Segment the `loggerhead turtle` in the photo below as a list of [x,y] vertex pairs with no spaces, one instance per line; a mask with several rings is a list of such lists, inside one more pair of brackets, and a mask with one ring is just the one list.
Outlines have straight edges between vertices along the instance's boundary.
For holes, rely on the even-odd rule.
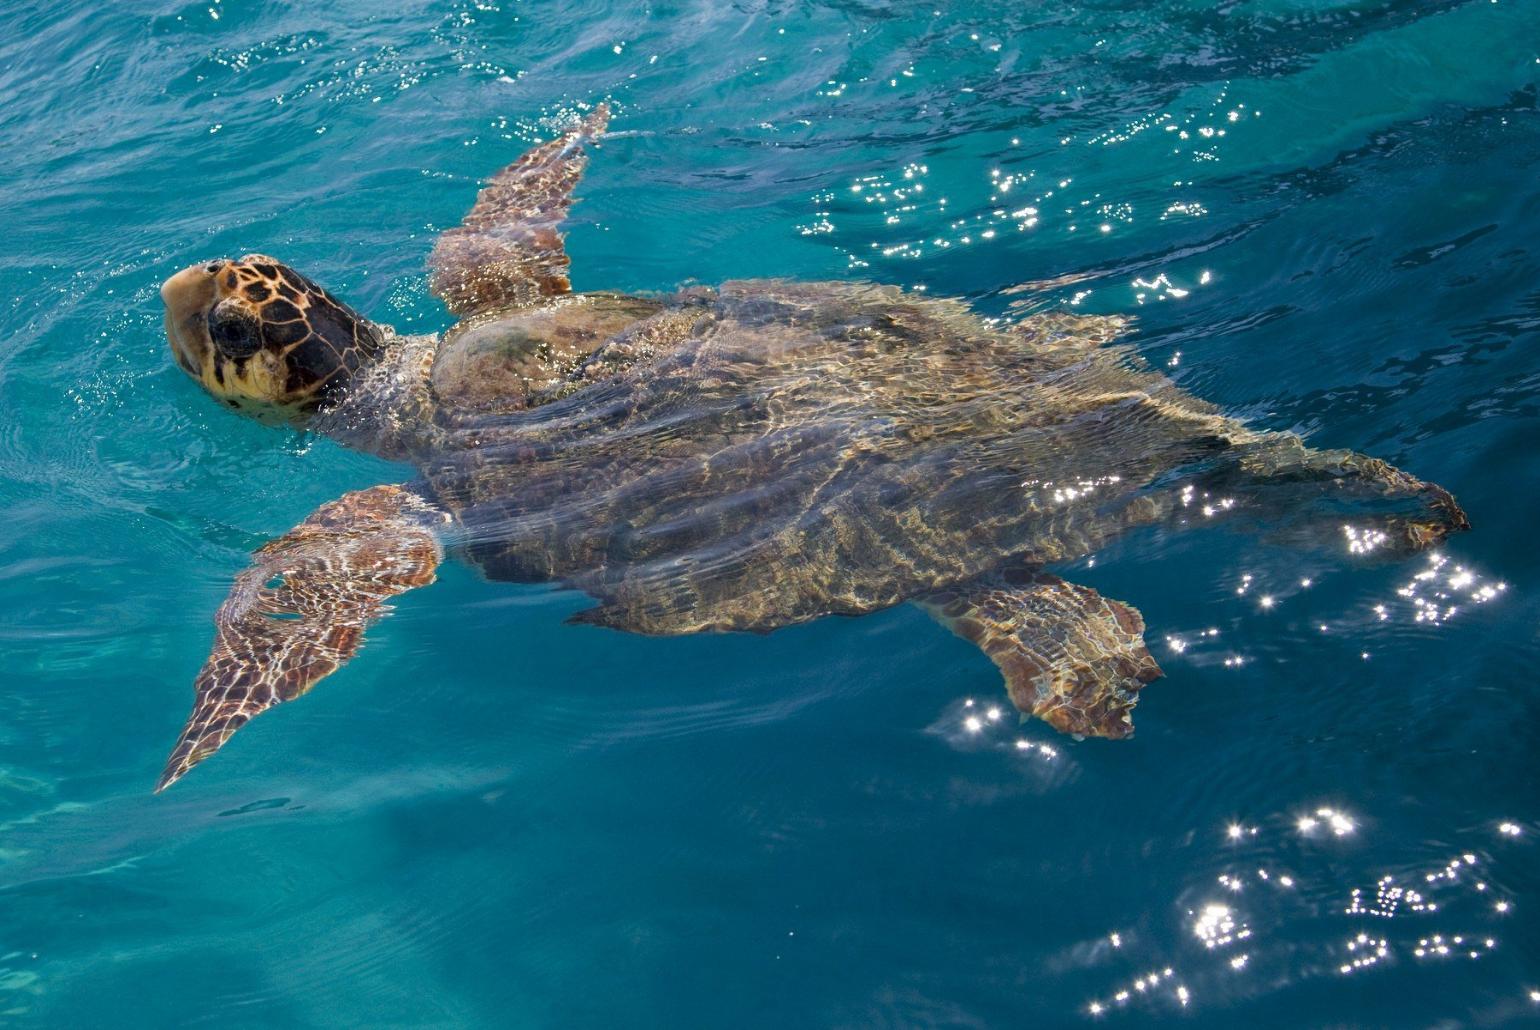
[[534,148],[488,182],[461,225],[441,235],[430,257],[432,289],[461,321],[442,336],[402,336],[365,318],[297,272],[261,254],[191,266],[163,284],[166,332],[179,365],[229,407],[298,425],[417,468],[417,479],[345,494],[257,551],[216,615],[216,643],[196,680],[196,705],[157,785],[161,790],[211,754],[256,713],[299,696],[350,658],[390,597],[431,582],[447,548],[497,580],[559,583],[596,599],[572,621],[648,634],[771,629],[827,615],[860,615],[913,599],[998,665],[1015,706],[1072,735],[1126,737],[1139,688],[1160,675],[1135,608],[1054,576],[1045,568],[1086,555],[1131,526],[1184,523],[1208,495],[1232,498],[1265,526],[1349,535],[1354,549],[1418,550],[1469,524],[1451,494],[1373,458],[1342,450],[1310,450],[1294,434],[1248,430],[1110,344],[1126,327],[1120,319],[1045,312],[1007,326],[985,324],[961,303],[864,283],[757,280],[655,296],[571,292],[560,224],[608,109],[602,105],[560,138]]

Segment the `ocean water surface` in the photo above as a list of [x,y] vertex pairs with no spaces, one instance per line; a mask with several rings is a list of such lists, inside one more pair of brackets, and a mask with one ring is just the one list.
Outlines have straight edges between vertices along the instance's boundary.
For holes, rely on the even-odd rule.
[[[1540,7],[1532,0],[983,3],[205,2],[22,3],[0,7],[0,296],[0,1021],[15,1026],[1364,1026],[1498,1026],[1540,1020],[1540,558],[1534,517],[1540,497]],[[426,253],[469,205],[479,180],[605,97],[616,115],[590,166],[568,239],[578,289],[658,290],[752,275],[875,280],[964,298],[992,318],[1064,306],[1137,318],[1136,351],[1230,415],[1373,454],[1454,491],[1475,525],[1435,554],[1391,564],[1230,528],[1137,532],[1065,573],[1142,609],[1166,677],[1144,691],[1133,740],[1076,742],[1014,718],[990,662],[911,607],[754,635],[648,639],[562,623],[584,600],[444,566],[437,585],[404,596],[355,661],[304,698],[264,716],[163,796],[150,791],[186,714],[218,604],[251,550],[342,492],[406,477],[402,467],[227,414],[170,362],[157,286],[191,262],[261,250],[295,265],[377,320],[422,333],[453,321],[427,290]]]

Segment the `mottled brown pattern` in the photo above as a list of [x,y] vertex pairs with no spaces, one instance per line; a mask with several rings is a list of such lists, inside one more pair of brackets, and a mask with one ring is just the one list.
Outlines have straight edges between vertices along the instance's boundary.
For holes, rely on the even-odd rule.
[[[564,581],[601,600],[576,620],[658,635],[724,629],[763,630],[831,613],[860,614],[988,573],[1008,559],[1044,564],[1080,557],[1129,527],[1175,516],[1183,487],[1214,480],[1244,491],[1253,474],[1236,460],[1277,450],[1297,466],[1294,437],[1257,434],[1182,393],[1164,376],[1137,367],[1116,347],[1095,347],[1124,328],[1121,320],[1050,313],[1008,328],[989,328],[959,304],[866,284],[752,281],[668,301],[672,318],[645,319],[600,349],[580,371],[582,388],[539,405],[511,396],[501,410],[465,410],[453,395],[438,395],[437,436],[420,462],[435,499],[460,516],[465,551],[493,578]],[[1405,492],[1405,516],[1424,517],[1413,483],[1347,477],[1366,499]],[[1285,488],[1276,507],[1292,505]]]
[[582,144],[602,134],[609,120],[609,105],[600,103],[582,122],[561,137],[534,149],[489,180],[461,225],[442,233],[431,255],[432,287],[453,313],[463,316],[494,309],[528,306],[569,291],[568,260],[559,228],[572,203],[572,192],[588,161]]
[[1131,714],[1141,688],[1163,674],[1142,639],[1144,622],[1134,608],[1043,572],[992,575],[955,589],[931,595],[920,602],[933,616],[960,636],[978,645],[1003,673],[1009,697],[1020,711],[1041,718],[1060,731],[1083,736],[1122,738],[1133,733]]
[[565,390],[575,374],[601,346],[632,325],[656,314],[664,305],[656,300],[607,293],[561,296],[539,307],[466,319],[445,334],[431,372],[430,383],[435,396],[455,398],[453,405],[440,407],[446,416],[464,419],[513,410],[519,405],[548,399],[553,392]]
[[216,261],[184,270],[163,285],[167,332],[180,365],[229,406],[269,418],[301,420],[338,399],[356,372],[373,364],[385,345],[387,332],[367,320],[307,278],[265,255],[251,254],[236,260]]
[[215,751],[251,718],[276,704],[295,699],[357,652],[366,626],[389,611],[385,599],[433,581],[442,551],[429,525],[435,514],[417,495],[399,486],[380,486],[346,495],[325,505],[284,536],[268,543],[255,554],[252,565],[240,574],[216,616],[215,646],[195,681],[195,705],[155,790],[162,790]]

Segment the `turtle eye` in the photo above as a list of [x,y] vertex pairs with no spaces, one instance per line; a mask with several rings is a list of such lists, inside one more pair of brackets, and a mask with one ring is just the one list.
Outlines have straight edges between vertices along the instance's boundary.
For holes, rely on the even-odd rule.
[[204,271],[211,276],[217,273],[223,266],[224,262],[216,260],[208,263],[204,266]]
[[259,328],[254,318],[243,308],[225,301],[215,306],[208,319],[209,337],[215,348],[228,357],[237,359],[248,358],[261,348]]

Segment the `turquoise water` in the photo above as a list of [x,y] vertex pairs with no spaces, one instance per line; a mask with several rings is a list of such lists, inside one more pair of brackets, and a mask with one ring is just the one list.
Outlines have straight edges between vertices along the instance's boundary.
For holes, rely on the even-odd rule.
[[[1540,418],[1540,8],[1532,2],[1001,5],[469,3],[213,3],[7,6],[0,13],[0,206],[10,243],[0,254],[0,654],[0,1012],[8,1025],[864,1026],[1131,1025],[1494,1025],[1540,1018],[1540,868],[1536,864],[1540,554],[1532,544]],[[617,114],[585,182],[568,244],[578,288],[658,289],[752,275],[877,279],[965,297],[991,316],[1061,305],[1138,317],[1140,353],[1231,414],[1375,454],[1456,492],[1476,526],[1429,560],[1384,566],[1231,531],[1133,534],[1070,573],[1141,608],[1167,677],[1145,691],[1133,741],[1077,743],[987,712],[1002,696],[993,667],[914,608],[748,636],[648,640],[562,624],[580,597],[483,581],[460,565],[401,601],[355,662],[303,699],[263,717],[165,796],[149,792],[186,713],[217,607],[249,551],[341,492],[404,477],[400,467],[227,415],[171,364],[160,327],[159,281],[190,262],[261,249],[291,262],[374,318],[417,332],[450,324],[426,288],[425,255],[491,172],[604,96]]]

